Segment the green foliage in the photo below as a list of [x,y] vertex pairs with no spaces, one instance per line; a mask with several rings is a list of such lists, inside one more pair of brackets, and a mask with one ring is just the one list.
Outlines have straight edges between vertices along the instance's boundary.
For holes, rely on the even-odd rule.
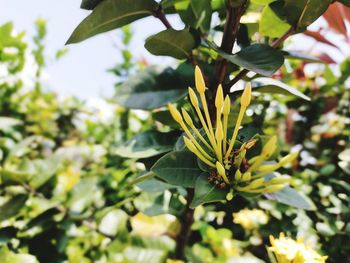
[[88,38],[101,33],[117,28],[121,27],[139,19],[153,14],[157,7],[157,3],[153,0],[105,0],[100,3],[87,18],[82,21],[80,25],[76,28],[66,43],[75,43],[80,42]]
[[[329,262],[343,262],[349,255],[350,230],[349,225],[350,166],[349,149],[350,128],[348,80],[350,69],[349,58],[340,64],[330,67],[317,58],[283,48],[283,41],[292,34],[302,32],[326,10],[331,1],[253,0],[249,1],[129,0],[83,0],[81,7],[92,11],[73,32],[67,43],[76,43],[101,33],[119,28],[121,60],[110,70],[117,78],[114,97],[109,100],[100,100],[106,109],[92,108],[84,102],[72,97],[62,99],[41,87],[40,75],[45,66],[45,21],[41,19],[35,23],[37,32],[33,38],[34,48],[30,49],[24,41],[24,33],[15,34],[11,22],[0,27],[0,66],[5,69],[0,78],[0,262],[170,262],[174,259],[181,259],[185,262],[269,262],[273,256],[266,251],[269,236],[284,232],[289,236],[302,236],[322,253],[329,256]],[[220,182],[219,169],[204,163],[184,145],[183,136],[166,105],[174,102],[191,116],[179,122],[187,137],[193,136],[202,148],[207,138],[198,112],[211,116],[215,140],[221,136],[215,123],[217,85],[222,83],[224,95],[229,95],[233,113],[228,120],[227,138],[231,138],[239,113],[241,91],[237,80],[253,84],[253,96],[246,115],[242,119],[232,154],[238,156],[243,148],[247,154],[239,165],[230,167],[226,175],[230,179],[228,184]],[[266,153],[265,145],[276,133],[279,146],[264,162],[265,167],[274,166],[296,146],[300,152],[297,159],[262,178],[266,185],[273,176],[284,179],[290,175],[289,186],[283,183],[279,191],[269,193],[236,191],[237,187],[246,187],[254,174],[247,172],[257,158]],[[148,16],[155,22],[162,23],[167,29],[145,39],[144,46],[151,54],[171,57],[182,61],[172,60],[171,65],[152,65],[146,60],[138,61],[130,47],[133,34],[132,22]],[[195,64],[203,71],[206,90],[196,108],[188,97],[188,86],[195,87]],[[33,83],[27,83],[23,77],[29,55],[34,62]],[[181,30],[174,29],[167,19],[167,14],[175,14],[182,22]],[[307,73],[308,63],[320,63],[317,72]],[[245,172],[245,181],[232,180],[238,170]],[[57,58],[66,52],[62,50],[55,54]],[[183,128],[191,125],[192,134]]]

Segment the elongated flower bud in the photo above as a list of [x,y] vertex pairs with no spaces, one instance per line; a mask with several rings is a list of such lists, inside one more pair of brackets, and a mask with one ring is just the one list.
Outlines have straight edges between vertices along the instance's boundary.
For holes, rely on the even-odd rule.
[[247,107],[249,106],[251,99],[251,85],[252,84],[248,83],[245,88],[242,95],[240,102],[241,106],[246,108]]
[[224,99],[223,114],[225,115],[229,115],[230,111],[230,108],[231,104],[229,96],[226,96],[225,101]]
[[263,185],[264,181],[264,178],[260,178],[255,180],[254,180],[249,184],[249,188],[251,189],[258,188]]
[[201,71],[199,67],[197,65],[195,68],[195,80],[196,88],[199,93],[204,93],[205,91],[205,82]]
[[213,163],[204,157],[201,153],[196,147],[191,140],[186,137],[184,137],[184,142],[187,148],[193,153],[201,160],[208,165],[212,167],[216,167]]
[[199,107],[198,99],[194,91],[190,86],[188,89],[189,96],[191,103],[195,108]]
[[235,176],[233,177],[235,177],[235,181],[240,181],[242,176],[242,174],[240,170],[239,169],[235,172]]
[[222,125],[221,121],[218,121],[217,123],[217,127],[215,132],[215,136],[217,141],[222,141],[224,136],[223,128]]
[[215,101],[215,105],[218,110],[221,110],[222,106],[223,106],[224,102],[223,92],[222,85],[220,84],[217,89],[217,91]]
[[221,163],[217,161],[216,163],[216,167],[219,174],[219,175],[223,176],[227,174],[226,173],[225,169]]
[[183,117],[186,123],[191,127],[193,126],[193,124],[192,120],[190,116],[186,111],[184,108],[181,109]]
[[245,172],[242,176],[242,181],[249,181],[251,178],[251,173],[249,172]]
[[174,105],[169,103],[168,106],[168,108],[174,120],[179,123],[182,123],[183,121],[182,117],[180,113],[176,108]]
[[270,185],[281,184],[289,183],[291,181],[291,177],[290,176],[284,175],[285,176],[276,177],[266,182],[266,184]]
[[299,153],[297,152],[293,153],[287,155],[281,159],[279,163],[281,165],[279,166],[283,166],[295,160],[297,157]]
[[264,146],[262,150],[262,154],[266,159],[270,157],[275,151],[277,146],[277,138],[274,134],[274,136],[272,136]]
[[229,183],[228,178],[227,178],[225,169],[221,163],[217,161],[216,164],[216,168],[218,173],[224,180],[228,185]]
[[259,172],[263,173],[268,172],[274,171],[275,170],[279,168],[279,164],[277,163],[273,164],[270,164],[262,165],[259,167],[258,167],[256,171]]

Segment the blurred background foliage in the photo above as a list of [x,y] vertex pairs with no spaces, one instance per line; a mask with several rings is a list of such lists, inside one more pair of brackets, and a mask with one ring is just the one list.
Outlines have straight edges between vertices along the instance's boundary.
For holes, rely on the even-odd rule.
[[[171,130],[174,125],[166,108],[150,111],[132,110],[121,107],[121,92],[127,83],[137,80],[136,72],[149,68],[147,61],[137,61],[127,47],[133,35],[129,27],[123,27],[123,47],[119,48],[124,60],[109,70],[117,78],[115,98],[101,100],[93,105],[73,97],[61,97],[41,86],[40,77],[45,66],[45,20],[38,20],[35,24],[38,33],[33,37],[34,48],[29,48],[23,33],[16,32],[12,24],[8,23],[0,27],[0,163],[0,262],[8,263],[21,262],[153,262],[174,262],[175,239],[181,227],[180,217],[184,204],[181,187],[171,187],[165,183],[152,184],[148,181],[135,185],[140,176],[161,156],[170,151],[180,133]],[[300,151],[299,159],[281,173],[293,174],[292,186],[311,200],[314,209],[307,211],[297,209],[271,200],[235,198],[230,206],[219,204],[196,207],[195,220],[186,254],[187,262],[270,262],[266,249],[269,235],[277,236],[282,231],[293,237],[304,237],[307,243],[329,257],[328,262],[350,262],[350,206],[350,94],[349,89],[350,57],[339,63],[316,65],[308,60],[289,59],[273,77],[297,89],[313,99],[309,102],[295,96],[258,92],[245,121],[253,131],[261,130],[266,134],[279,134],[282,153],[290,153],[292,145]],[[35,68],[35,73],[29,81],[24,73],[27,66]],[[211,55],[208,49],[202,48],[200,55],[209,60]],[[59,50],[56,57],[64,56],[65,50]],[[207,23],[202,22],[202,30],[207,30]],[[339,27],[335,32],[341,34],[345,31]]]

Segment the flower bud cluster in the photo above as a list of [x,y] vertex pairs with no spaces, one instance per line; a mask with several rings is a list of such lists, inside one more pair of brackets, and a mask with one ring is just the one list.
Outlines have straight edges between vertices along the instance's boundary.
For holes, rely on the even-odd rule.
[[[228,139],[228,124],[231,107],[231,102],[229,96],[224,97],[222,86],[218,86],[215,99],[216,115],[216,125],[214,129],[210,116],[207,102],[205,94],[206,89],[204,78],[198,66],[195,70],[195,80],[197,93],[189,86],[189,98],[192,105],[196,112],[205,133],[203,133],[195,127],[193,120],[186,110],[182,108],[180,113],[172,103],[168,105],[169,110],[173,118],[181,127],[185,131],[184,142],[187,148],[192,152],[204,163],[213,169],[220,180],[238,192],[255,193],[269,193],[278,191],[284,188],[290,180],[290,176],[282,176],[274,178],[270,180],[265,180],[265,176],[270,173],[293,161],[297,157],[297,153],[292,153],[284,157],[278,162],[274,164],[264,164],[275,153],[277,146],[277,137],[273,136],[264,144],[260,155],[256,156],[248,160],[246,155],[248,150],[253,147],[257,140],[251,140],[242,144],[239,148],[235,149],[237,138],[246,110],[250,104],[251,100],[251,86],[249,83],[245,88],[240,99],[240,110],[234,128],[232,136]],[[203,113],[200,107],[199,99],[202,105]]]

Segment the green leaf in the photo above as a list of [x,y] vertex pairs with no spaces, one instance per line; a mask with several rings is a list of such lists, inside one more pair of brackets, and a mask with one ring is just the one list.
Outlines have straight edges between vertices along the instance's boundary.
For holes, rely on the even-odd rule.
[[228,54],[222,51],[213,43],[208,43],[212,48],[218,52],[218,54],[227,60],[237,65],[249,70],[265,76],[270,76],[282,66],[284,61],[284,58],[281,52],[267,45],[263,44],[254,44],[249,46],[234,54]]
[[87,177],[81,180],[80,180],[78,184],[74,186],[73,190],[72,190],[70,198],[68,201],[68,206],[71,213],[75,215],[80,214],[93,203],[95,197],[93,193],[97,192],[97,178],[95,177]]
[[349,7],[350,7],[350,0],[338,0],[338,2],[340,2],[345,5]]
[[206,32],[209,31],[211,22],[212,11],[211,4],[211,0],[191,0],[191,6],[194,14],[196,18],[196,23],[195,28],[200,28],[202,32]]
[[145,181],[138,184],[137,186],[141,188],[143,191],[148,192],[162,192],[168,189],[174,188],[174,186],[170,184],[166,183],[163,182],[154,178],[152,178],[150,179]]
[[108,207],[108,210],[104,215],[100,221],[98,225],[98,230],[102,233],[109,236],[115,236],[121,231],[127,229],[126,224],[127,224],[128,216],[123,210],[119,209],[109,209]]
[[350,149],[347,149],[345,150],[340,153],[339,152],[338,158],[343,161],[350,162]]
[[202,172],[199,168],[197,162],[197,157],[190,152],[186,151],[176,151],[167,154],[158,160],[151,169],[158,177],[164,180],[168,183],[172,185],[187,187],[194,187],[196,179]]
[[190,205],[191,208],[194,208],[202,204],[226,200],[226,195],[228,194],[224,191],[218,188],[214,185],[208,182],[207,175],[207,173],[202,173],[197,179],[195,183],[195,190],[194,197]]
[[315,63],[322,63],[322,64],[326,63],[317,57],[307,54],[296,51],[285,51],[283,50],[282,52],[285,57],[285,58],[292,59],[296,59],[301,60],[306,62]]
[[95,8],[98,4],[99,4],[104,0],[82,0],[81,6],[79,6],[83,9],[91,10]]
[[285,0],[284,9],[285,14],[287,19],[289,23],[295,27],[295,28],[300,30],[304,30],[325,12],[330,4],[332,3],[332,0],[321,0],[323,1],[315,0],[301,0],[297,1],[293,0]]
[[127,261],[125,262],[142,263],[148,262],[157,263],[161,263],[165,262],[167,254],[167,252],[163,250],[147,248],[143,248],[131,246],[130,246],[125,249],[123,253],[125,258]]
[[268,78],[256,78],[253,83],[255,83],[259,86],[252,89],[255,91],[266,93],[272,93],[286,95],[292,95],[303,99],[307,101],[308,101],[312,100],[307,96],[293,87],[290,86],[284,83],[274,79]]
[[196,46],[195,40],[193,36],[188,29],[179,30],[171,29],[167,29],[147,38],[146,40],[145,47],[148,51],[154,55],[161,56],[170,56],[179,59],[185,59],[190,57],[192,50]]
[[74,31],[68,40],[67,44],[77,43],[82,41],[95,35],[121,27],[139,19],[152,15],[155,10],[157,9],[158,5],[154,0],[105,0],[98,5],[89,16],[84,19],[78,26]]
[[28,198],[28,196],[27,195],[19,194],[9,199],[7,202],[0,206],[0,212],[1,210],[0,217],[0,222],[8,219],[12,217],[17,215],[25,204]]
[[174,132],[163,133],[155,131],[148,131],[146,132],[140,133],[135,136],[129,140],[124,144],[118,147],[115,152],[117,155],[128,158],[146,158],[158,155],[172,150],[174,145],[176,142],[178,133],[173,131]]
[[313,203],[308,199],[304,196],[302,195],[294,189],[290,187],[286,187],[280,191],[274,193],[266,194],[264,195],[269,199],[275,200],[277,201],[284,204],[298,208],[308,210],[315,210],[315,207]]
[[187,88],[192,85],[193,81],[193,74],[192,76],[193,69],[188,70],[188,66],[180,66],[178,69],[174,70],[170,68],[163,69],[154,67],[149,67],[144,71],[133,76],[116,88],[116,97],[115,99],[117,103],[126,108],[139,109],[143,109],[148,110],[158,108],[166,105],[170,102],[174,102],[184,97],[187,93]]
[[37,263],[39,262],[34,256],[29,254],[25,254],[21,253],[22,254],[16,254],[11,251],[6,247],[1,247],[0,250],[0,262],[3,263]]
[[21,125],[23,122],[20,120],[8,117],[0,117],[0,130],[7,130],[12,127],[14,126]]
[[259,24],[259,33],[264,36],[275,38],[277,38],[281,36],[290,29],[290,26],[287,21],[286,21],[275,13],[274,10],[279,9],[282,13],[283,5],[282,7],[283,2],[275,1],[265,6],[262,12],[261,17]]

